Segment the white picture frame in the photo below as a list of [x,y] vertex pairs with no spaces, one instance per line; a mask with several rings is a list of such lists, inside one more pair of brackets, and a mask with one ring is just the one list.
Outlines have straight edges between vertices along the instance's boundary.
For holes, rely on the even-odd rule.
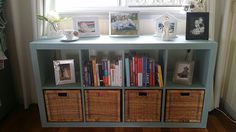
[[194,63],[195,65],[194,61],[186,62],[188,61],[184,61],[182,62],[177,62],[175,68],[173,79],[173,82],[177,84],[187,85],[191,85],[192,83],[194,68]]
[[55,60],[53,61],[54,69],[55,77],[55,81],[56,85],[60,85],[65,84],[73,83],[77,82],[75,80],[75,75],[74,60],[72,59],[68,60]]
[[161,16],[157,18],[156,17],[154,24],[155,22],[155,32],[154,36],[161,37],[162,37],[164,24],[162,23],[167,20],[164,19],[168,18],[169,28],[168,28],[169,30],[168,35],[170,36],[168,37],[172,39],[178,37],[176,36],[177,34],[177,19],[173,16],[169,14],[166,14]]
[[138,37],[139,35],[139,12],[135,11],[119,11],[115,12],[109,12],[109,36],[114,37]]
[[79,35],[79,37],[95,37],[100,36],[99,25],[98,21],[98,17],[74,17],[73,20],[73,27],[75,31],[78,31]]

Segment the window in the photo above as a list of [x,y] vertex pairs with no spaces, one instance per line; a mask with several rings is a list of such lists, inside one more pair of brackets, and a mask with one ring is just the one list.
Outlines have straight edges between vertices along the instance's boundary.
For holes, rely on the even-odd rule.
[[47,0],[45,1],[50,1],[50,7],[57,11],[58,12],[72,12],[80,10],[107,10],[124,9],[135,7],[180,7],[189,0]]

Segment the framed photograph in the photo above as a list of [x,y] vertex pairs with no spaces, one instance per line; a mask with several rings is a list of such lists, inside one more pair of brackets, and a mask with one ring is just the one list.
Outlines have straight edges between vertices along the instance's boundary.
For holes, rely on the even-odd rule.
[[109,35],[115,37],[134,37],[139,35],[139,13],[137,12],[110,12],[109,15]]
[[192,83],[193,74],[194,68],[194,61],[190,61],[192,62],[177,62],[176,65],[173,78],[173,82],[179,84],[187,85],[191,85]]
[[155,23],[156,33],[154,36],[161,37],[164,31],[164,23],[167,23],[168,25],[168,29],[167,27],[168,33],[169,38],[176,38],[177,30],[177,19],[173,16],[169,14],[165,14],[167,15],[164,15],[155,19]]
[[209,38],[209,13],[207,12],[189,12],[187,13],[186,30],[186,40],[208,40]]
[[70,60],[57,60],[53,61],[54,69],[55,77],[55,81],[56,85],[67,84],[71,83],[75,83],[75,77],[74,60],[72,59]]
[[76,31],[78,31],[79,35],[79,37],[93,37],[98,36],[100,35],[99,30],[98,18],[96,17],[75,17],[77,18],[73,18],[73,23],[75,32]]

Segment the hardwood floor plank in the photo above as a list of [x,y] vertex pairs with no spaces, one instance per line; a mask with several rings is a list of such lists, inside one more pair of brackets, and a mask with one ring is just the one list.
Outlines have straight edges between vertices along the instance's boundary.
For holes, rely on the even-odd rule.
[[229,121],[224,115],[217,111],[211,112],[208,119],[207,129],[182,128],[126,128],[120,127],[122,128],[92,128],[94,127],[86,128],[81,127],[75,128],[62,128],[42,128],[41,126],[39,114],[38,110],[37,105],[32,105],[29,110],[25,110],[21,107],[17,109],[9,115],[4,120],[0,121],[0,132],[232,132],[236,131],[236,125]]

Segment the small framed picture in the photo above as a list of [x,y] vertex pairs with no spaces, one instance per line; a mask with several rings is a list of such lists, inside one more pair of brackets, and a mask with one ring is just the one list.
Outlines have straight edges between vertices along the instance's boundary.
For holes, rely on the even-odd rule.
[[110,12],[109,15],[109,35],[113,37],[134,37],[139,35],[139,13],[137,12]]
[[192,83],[193,74],[194,68],[194,61],[190,61],[192,62],[177,62],[176,65],[173,78],[173,82],[179,84],[187,85],[191,85]]
[[189,12],[187,13],[186,30],[186,40],[208,40],[209,38],[209,13],[207,12]]
[[96,17],[77,17],[73,18],[73,20],[74,30],[79,32],[79,37],[93,37],[98,36],[100,35],[99,30],[98,18]]
[[169,25],[167,27],[169,28],[165,28],[169,31],[167,31],[169,38],[176,38],[177,26],[177,19],[173,16],[169,14],[164,14],[166,15],[162,15],[162,16],[155,19],[155,22],[156,34],[153,36],[162,37],[162,35],[164,31],[164,24],[165,24]]
[[55,77],[55,81],[56,85],[67,84],[71,83],[75,83],[75,77],[74,60],[72,59],[70,60],[57,60],[53,61],[54,69]]

